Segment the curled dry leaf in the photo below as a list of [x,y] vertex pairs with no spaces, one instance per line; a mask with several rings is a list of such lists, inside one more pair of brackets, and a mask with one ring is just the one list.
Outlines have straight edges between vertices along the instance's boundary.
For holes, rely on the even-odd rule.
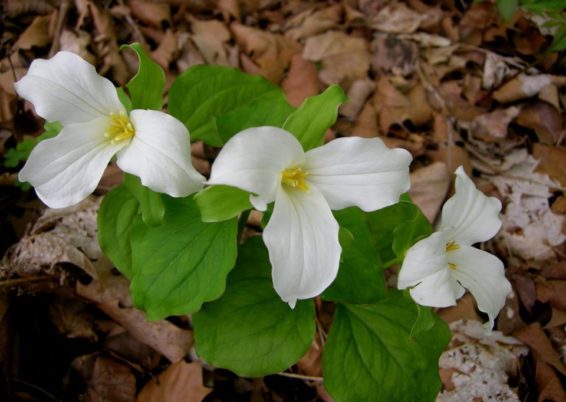
[[419,47],[415,42],[400,39],[398,35],[386,34],[377,34],[371,45],[371,49],[373,54],[372,59],[372,68],[377,71],[391,71],[393,74],[407,76],[416,71],[419,52]]
[[98,336],[93,328],[93,318],[86,310],[84,303],[77,300],[69,299],[57,298],[49,304],[49,317],[57,329],[59,333],[69,338],[85,338],[92,342],[98,341]]
[[566,400],[566,393],[559,378],[556,373],[550,365],[541,360],[538,360],[535,367],[536,373],[536,381],[539,394],[539,401],[545,401],[560,402]]
[[162,28],[164,23],[170,23],[171,19],[170,4],[150,2],[137,0],[130,0],[128,2],[132,15],[139,20],[148,25],[158,28]]
[[518,116],[522,109],[518,105],[503,109],[497,109],[493,112],[481,114],[473,119],[471,126],[471,132],[474,137],[488,142],[501,140],[506,138],[509,124]]
[[361,110],[370,94],[372,93],[375,88],[375,83],[367,78],[363,80],[357,80],[353,82],[347,94],[348,101],[340,108],[340,114],[351,119],[355,119]]
[[437,402],[485,400],[491,400],[520,402],[518,396],[508,383],[509,377],[517,376],[519,365],[519,358],[526,355],[529,350],[516,339],[503,335],[498,331],[486,331],[480,322],[471,320],[463,321],[459,320],[450,324],[453,335],[449,348],[440,357],[439,364],[446,390],[437,397]]
[[206,63],[219,65],[230,66],[227,51],[225,45],[230,39],[230,33],[224,24],[217,20],[201,21],[194,18],[190,18],[193,34],[191,38],[201,53]]
[[536,289],[537,299],[542,302],[548,302],[554,307],[561,310],[566,311],[566,281],[560,280],[551,280],[547,281],[541,281],[536,283]]
[[514,336],[529,346],[536,360],[540,360],[552,366],[563,375],[566,375],[566,368],[562,362],[558,354],[554,349],[550,341],[539,323],[535,322],[527,326],[523,327],[514,333]]
[[560,87],[566,85],[566,77],[562,76],[554,76],[542,74],[536,75],[532,75],[520,74],[503,85],[493,93],[493,98],[499,102],[504,103],[508,103],[538,95],[546,86],[553,84]]
[[305,59],[316,62],[322,62],[322,68],[319,73],[320,78],[325,84],[342,83],[358,79],[366,79],[369,70],[370,60],[370,56],[367,43],[363,38],[355,37],[336,31],[330,31],[320,35],[310,37],[306,40],[303,55]]
[[417,30],[424,16],[409,8],[408,8],[406,4],[401,2],[393,2],[382,9],[369,23],[370,27],[380,31],[394,33],[411,33]]
[[414,203],[418,206],[429,221],[429,222],[434,223],[437,215],[446,197],[451,181],[451,173],[448,169],[446,164],[442,162],[436,162],[428,166],[418,169],[411,173],[411,189],[408,191]]
[[21,35],[13,46],[14,50],[20,49],[27,50],[33,47],[43,47],[50,43],[52,39],[49,34],[49,25],[53,14],[49,15],[37,16]]
[[62,263],[69,263],[78,267],[95,279],[99,276],[97,265],[93,261],[105,259],[98,245],[96,233],[96,217],[100,200],[92,197],[75,206],[58,210],[47,209],[23,238],[7,252],[3,259],[0,271],[0,276],[34,276],[46,271],[51,272],[56,265]]
[[319,91],[319,87],[318,72],[314,63],[304,59],[300,53],[293,55],[289,71],[281,85],[286,95],[288,101],[292,106],[297,107],[308,97],[317,95]]
[[200,402],[213,390],[203,385],[202,366],[199,361],[188,363],[182,360],[173,364],[155,378],[150,380],[142,389],[137,398],[137,402],[176,402],[180,401],[187,402]]
[[192,332],[182,329],[165,320],[153,321],[149,322],[143,312],[132,307],[129,295],[129,282],[121,276],[109,276],[100,281],[94,280],[87,285],[77,283],[77,294],[96,303],[97,307],[129,331],[137,340],[150,346],[161,353],[171,362],[177,362],[183,359],[190,349],[193,343]]
[[178,51],[177,38],[175,34],[172,30],[168,29],[159,44],[156,50],[151,53],[152,58],[159,64],[167,71],[169,71],[169,65],[176,56]]
[[560,112],[551,104],[543,101],[534,101],[523,107],[517,118],[517,124],[534,130],[540,142],[544,144],[551,145],[558,143],[563,134],[562,119]]
[[283,77],[285,71],[289,65],[293,55],[300,52],[300,45],[294,40],[284,36],[245,26],[238,23],[233,23],[230,27],[234,35],[237,42],[258,66],[262,75],[268,79],[275,83],[279,83]]
[[69,51],[77,54],[87,61],[92,64],[96,64],[96,57],[88,50],[91,45],[91,36],[86,32],[82,30],[70,31],[72,30],[64,30],[60,36],[60,51]]
[[343,6],[340,4],[336,4],[317,11],[313,13],[312,10],[307,10],[290,19],[286,24],[287,29],[285,34],[291,38],[297,40],[319,34],[336,27],[340,21],[343,13]]
[[80,356],[73,361],[72,366],[80,374],[87,384],[86,400],[90,402],[131,402],[135,401],[136,383],[135,377],[128,366],[113,359],[94,354]]

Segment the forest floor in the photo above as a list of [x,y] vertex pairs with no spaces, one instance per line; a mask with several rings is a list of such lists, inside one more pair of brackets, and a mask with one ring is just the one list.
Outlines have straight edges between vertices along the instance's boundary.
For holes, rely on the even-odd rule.
[[[30,139],[42,133],[43,121],[34,114],[32,105],[18,98],[12,84],[24,75],[33,59],[50,57],[60,50],[77,52],[117,85],[124,85],[136,69],[137,59],[132,52],[119,50],[121,45],[139,41],[166,71],[167,88],[178,74],[193,65],[203,63],[231,66],[262,76],[281,86],[294,106],[333,83],[341,84],[349,98],[327,140],[341,136],[381,137],[389,146],[406,148],[413,155],[411,196],[433,223],[449,194],[454,170],[462,164],[481,190],[502,200],[503,230],[485,246],[506,262],[506,272],[514,290],[496,323],[496,332],[488,336],[481,329],[482,317],[469,294],[440,314],[450,324],[455,337],[439,363],[444,390],[437,400],[566,401],[566,228],[566,130],[566,52],[549,52],[552,38],[536,17],[520,10],[505,22],[492,2],[409,0],[280,1],[276,0],[73,0],[4,0],[1,10],[3,23],[0,52],[0,256],[4,256],[0,265],[0,400],[5,401],[331,401],[321,386],[321,345],[316,343],[290,374],[247,380],[195,360],[190,322],[185,316],[149,323],[129,302],[127,287],[101,288],[96,280],[96,268],[109,262],[102,257],[96,238],[96,213],[100,196],[119,183],[122,175],[110,165],[94,196],[78,206],[64,210],[46,210],[30,189],[17,182],[17,172]],[[196,142],[192,149],[195,166],[206,176],[215,151]]]

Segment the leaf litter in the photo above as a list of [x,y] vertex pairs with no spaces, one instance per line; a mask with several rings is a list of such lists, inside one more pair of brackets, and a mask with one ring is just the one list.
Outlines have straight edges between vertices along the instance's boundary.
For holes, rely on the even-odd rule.
[[[565,161],[566,54],[548,51],[549,34],[528,15],[520,11],[508,23],[502,20],[491,2],[401,1],[350,0],[331,2],[221,0],[209,2],[117,1],[7,1],[3,12],[5,24],[0,61],[0,123],[2,131],[1,155],[29,136],[39,134],[42,123],[33,116],[31,106],[17,99],[12,83],[23,75],[34,57],[48,57],[61,48],[78,53],[114,82],[124,84],[137,66],[131,54],[118,50],[121,44],[139,41],[166,70],[168,86],[176,75],[197,63],[230,65],[263,76],[282,86],[293,106],[332,83],[339,83],[350,97],[329,137],[356,135],[382,138],[388,145],[404,147],[414,155],[411,196],[433,223],[443,202],[451,194],[450,179],[455,168],[462,164],[483,191],[503,201],[503,227],[496,239],[485,245],[504,259],[515,291],[498,319],[499,333],[489,340],[478,328],[479,316],[472,299],[464,296],[456,306],[440,312],[447,321],[469,320],[451,324],[455,339],[440,361],[445,388],[438,400],[454,401],[497,396],[501,400],[564,400],[564,364],[566,360]],[[2,167],[0,205],[2,209],[0,283],[0,357],[0,361],[15,394],[29,401],[51,395],[62,399],[111,400],[179,400],[179,395],[192,394],[195,400],[233,400],[235,395],[252,400],[329,400],[319,383],[279,376],[256,380],[240,379],[194,360],[190,319],[184,316],[150,323],[130,303],[127,283],[103,256],[96,241],[96,196],[71,209],[42,212],[34,198],[14,187],[16,168]],[[319,339],[291,374],[319,378],[325,328],[319,327]],[[198,143],[192,146],[196,168],[207,174],[214,151]],[[120,182],[110,166],[98,190],[101,195]],[[47,351],[54,348],[63,356],[57,366],[50,365]],[[24,319],[41,320],[46,330],[30,330]],[[37,376],[26,361],[33,352],[33,365],[43,374]],[[473,359],[474,368],[461,362],[465,354]],[[43,348],[30,347],[47,338]],[[472,385],[485,379],[489,387]]]

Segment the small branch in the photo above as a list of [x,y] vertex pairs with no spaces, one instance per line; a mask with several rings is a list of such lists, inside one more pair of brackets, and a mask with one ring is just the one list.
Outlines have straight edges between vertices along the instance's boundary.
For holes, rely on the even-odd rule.
[[298,379],[306,381],[321,382],[323,381],[323,377],[319,377],[303,375],[299,374],[283,372],[277,373],[277,375],[278,375],[290,378]]
[[9,279],[1,281],[0,282],[0,287],[5,287],[18,285],[30,282],[34,282],[47,280],[54,279],[52,276],[44,275],[43,276],[39,276],[23,278]]

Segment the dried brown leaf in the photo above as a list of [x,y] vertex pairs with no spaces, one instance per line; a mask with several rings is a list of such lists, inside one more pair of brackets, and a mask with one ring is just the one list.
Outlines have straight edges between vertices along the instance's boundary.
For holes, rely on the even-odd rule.
[[327,84],[340,83],[357,79],[366,79],[368,73],[370,61],[370,56],[367,43],[363,38],[355,37],[336,31],[330,31],[320,35],[310,37],[306,40],[303,55],[304,58],[315,62],[322,62],[322,68],[319,74],[321,81]]
[[156,50],[151,53],[152,58],[159,64],[167,71],[169,71],[169,65],[176,56],[178,51],[177,39],[175,33],[170,29],[165,32],[165,34]]
[[319,87],[318,72],[314,63],[311,62],[304,59],[301,54],[296,54],[292,56],[290,68],[286,78],[283,81],[281,85],[290,104],[297,107],[308,97],[317,95],[319,91]]
[[482,114],[474,118],[471,125],[471,132],[474,137],[488,142],[506,139],[509,123],[518,116],[521,111],[520,107],[514,106],[504,109],[498,109],[492,112]]
[[316,35],[324,32],[337,26],[343,14],[343,8],[341,4],[335,4],[313,13],[311,10],[304,11],[288,21],[286,25],[291,28],[286,31],[286,35],[296,40]]
[[158,3],[139,0],[129,0],[128,3],[133,16],[146,24],[158,28],[162,28],[164,23],[170,23],[171,19],[171,12],[170,5],[165,3]]
[[548,302],[554,307],[562,310],[566,310],[566,281],[556,280],[551,280],[547,281],[541,281],[536,283],[536,289],[537,299],[543,302]]
[[362,80],[355,80],[348,91],[347,96],[348,100],[340,109],[340,114],[353,120],[355,119],[361,110],[370,94],[375,90],[375,83],[367,78]]
[[514,336],[529,346],[533,352],[536,360],[540,360],[552,366],[563,375],[566,375],[566,368],[560,359],[558,353],[554,350],[550,341],[542,328],[538,322],[536,322],[520,329],[514,333]]
[[132,402],[135,400],[136,382],[135,378],[128,366],[113,359],[106,357],[95,355],[84,355],[75,359],[72,364],[73,368],[78,371],[87,384],[87,389],[85,399],[88,402]]
[[202,370],[202,366],[199,361],[188,363],[182,360],[170,366],[162,373],[147,383],[138,395],[137,402],[176,402],[180,401],[187,402],[200,402],[213,390],[203,385]]
[[382,9],[369,23],[372,28],[380,31],[394,33],[411,33],[417,30],[424,16],[407,7],[406,3],[398,2],[393,2]]
[[544,144],[551,145],[558,143],[563,134],[562,119],[560,112],[551,104],[543,101],[534,101],[523,107],[517,118],[517,124],[534,130],[540,142]]
[[161,353],[172,362],[180,361],[189,351],[193,341],[191,332],[180,328],[165,320],[155,321],[148,321],[144,313],[132,307],[129,295],[129,282],[121,276],[111,276],[101,281],[94,280],[87,285],[77,284],[77,294],[91,301],[95,302],[100,309],[129,331],[139,341],[148,345]]
[[409,193],[414,203],[418,206],[429,221],[429,222],[434,223],[449,189],[451,181],[451,172],[448,170],[447,165],[441,162],[437,162],[419,169],[411,173],[411,188]]
[[193,34],[191,38],[208,64],[215,64],[219,65],[230,66],[227,51],[225,46],[226,42],[230,40],[230,33],[224,24],[217,20],[201,21],[194,18],[190,18]]
[[520,74],[503,85],[493,93],[493,98],[499,102],[504,103],[512,102],[537,95],[547,86],[551,84],[558,86],[562,86],[566,85],[566,77],[546,75],[542,74],[538,75],[532,75]]
[[377,114],[373,105],[372,100],[369,100],[364,106],[357,118],[355,122],[355,125],[352,131],[352,135],[369,138],[375,137],[379,136],[380,132],[379,131]]
[[539,161],[536,171],[547,175],[552,179],[560,183],[564,187],[566,187],[566,172],[564,168],[564,164],[566,160],[566,149],[561,147],[549,146],[537,143],[535,143],[533,149],[533,156]]
[[33,21],[20,36],[14,45],[14,50],[19,49],[27,50],[33,47],[43,47],[50,43],[52,39],[49,34],[49,25],[53,14],[49,15],[37,16]]
[[536,364],[536,381],[539,392],[538,401],[541,402],[561,402],[566,400],[566,394],[560,380],[550,365],[539,359]]

